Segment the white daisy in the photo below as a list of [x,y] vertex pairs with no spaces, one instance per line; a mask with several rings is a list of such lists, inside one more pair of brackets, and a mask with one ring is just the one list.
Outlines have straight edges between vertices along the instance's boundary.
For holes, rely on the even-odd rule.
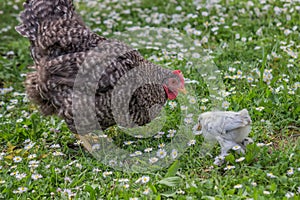
[[148,195],[151,191],[151,189],[147,188],[143,191],[144,196],[145,195]]
[[28,154],[28,159],[32,159],[37,157],[37,155],[35,154],[30,154],[29,156]]
[[265,190],[264,192],[263,190],[263,194],[270,195],[268,194],[272,194],[270,192]]
[[27,150],[31,149],[31,148],[36,144],[31,142],[25,146],[24,149]]
[[105,178],[113,173],[110,171],[106,171],[104,172],[103,173],[103,177]]
[[154,157],[153,157],[149,159],[149,162],[152,164],[157,162],[158,160],[158,158]]
[[287,171],[287,175],[289,175],[289,176],[294,174],[294,170],[295,169],[291,168]]
[[54,156],[63,156],[64,154],[62,152],[56,151],[51,154]]
[[19,187],[18,189],[19,193],[23,193],[27,191],[29,189],[26,187]]
[[163,158],[167,155],[167,152],[163,149],[159,149],[156,154],[158,156],[156,157]]
[[235,146],[231,148],[236,151],[237,150],[241,149],[241,147],[239,145],[235,145]]
[[13,159],[14,162],[17,163],[21,162],[22,160],[23,159],[19,156],[15,156]]
[[20,173],[16,174],[15,178],[16,177],[19,181],[20,180],[26,177],[28,175],[26,173],[18,174]]
[[287,192],[285,195],[285,197],[290,198],[294,197],[296,195],[292,192]]
[[174,159],[177,158],[178,154],[178,151],[175,149],[173,149],[171,153],[171,157]]
[[275,174],[274,176],[273,173],[267,173],[267,177],[274,178],[276,178]]
[[123,179],[119,179],[118,182],[122,183],[127,182],[129,182],[129,179],[125,178],[127,179],[121,178]]
[[126,141],[125,140],[124,145],[130,145],[134,143],[134,141]]
[[245,160],[245,157],[241,157],[241,158],[234,160],[237,162],[241,162]]
[[189,147],[190,146],[195,145],[196,141],[197,140],[192,139],[194,140],[191,140],[187,143]]
[[233,166],[229,165],[225,167],[224,170],[228,170],[235,169],[235,166]]
[[197,101],[195,97],[190,97],[189,100],[190,105],[191,104],[195,104]]
[[149,176],[142,176],[141,181],[144,185],[146,183],[149,182],[150,178]]
[[230,104],[228,101],[224,101],[222,104],[222,108],[227,109],[229,108]]
[[251,184],[254,188],[255,186],[256,188],[257,184],[256,182],[252,182]]
[[243,185],[242,184],[238,184],[234,186],[235,189],[239,189],[243,187]]
[[145,151],[144,152],[148,153],[152,151],[152,148],[147,148],[143,150]]
[[177,102],[175,101],[171,101],[168,103],[170,108],[173,109],[177,107]]
[[60,148],[60,145],[58,144],[53,144],[48,148]]
[[42,178],[43,176],[40,174],[32,174],[31,178],[34,180],[37,180]]

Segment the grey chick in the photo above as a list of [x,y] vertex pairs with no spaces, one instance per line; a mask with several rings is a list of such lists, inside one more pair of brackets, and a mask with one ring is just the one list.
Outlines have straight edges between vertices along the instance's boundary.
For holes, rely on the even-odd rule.
[[241,148],[237,150],[242,153],[245,153],[246,145],[254,141],[250,138],[248,138],[251,129],[251,125],[252,121],[246,108],[238,112],[228,111],[216,111],[201,113],[198,119],[198,122],[194,128],[194,130],[201,130],[202,133],[206,141],[213,143],[218,142],[221,147],[221,154],[215,158],[214,164],[220,165],[229,150],[236,146]]

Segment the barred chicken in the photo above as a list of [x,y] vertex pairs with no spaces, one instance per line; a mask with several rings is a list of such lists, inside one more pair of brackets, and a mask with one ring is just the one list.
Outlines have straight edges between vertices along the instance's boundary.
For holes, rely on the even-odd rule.
[[[148,123],[157,116],[168,99],[175,99],[180,91],[185,93],[183,73],[179,70],[171,70],[165,69],[144,59],[138,51],[119,41],[105,38],[91,31],[84,23],[75,10],[72,0],[27,0],[24,4],[24,10],[20,15],[21,23],[15,30],[30,41],[30,50],[34,63],[32,72],[28,73],[25,83],[27,94],[30,100],[36,104],[43,115],[57,115],[63,118],[72,132],[78,133],[76,118],[81,127],[87,132],[95,128],[103,130],[116,124],[128,127],[142,126]],[[94,116],[100,126],[90,126]]]

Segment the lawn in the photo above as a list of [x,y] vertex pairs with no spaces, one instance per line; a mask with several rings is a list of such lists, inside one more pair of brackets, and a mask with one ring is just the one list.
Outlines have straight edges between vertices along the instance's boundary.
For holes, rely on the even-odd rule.
[[[117,161],[112,159],[106,163],[101,160],[103,155],[91,155],[68,129],[64,121],[54,116],[46,117],[40,114],[37,107],[27,99],[23,83],[30,66],[33,62],[30,56],[28,40],[18,35],[14,28],[18,23],[18,16],[22,9],[22,0],[3,0],[0,6],[0,190],[0,199],[195,199],[300,199],[300,77],[299,73],[300,61],[300,0],[255,0],[251,1],[219,0],[174,0],[170,1],[148,0],[114,1],[76,0],[75,4],[84,21],[92,30],[105,37],[119,39],[136,48],[149,60],[166,68],[181,70],[186,78],[188,94],[167,102],[162,119],[151,123],[149,128],[155,129],[155,133],[145,133],[148,129],[128,130],[112,127],[104,133],[111,141],[104,156],[117,155],[113,148],[124,150],[124,156],[137,165],[119,165],[114,168],[116,162],[127,161],[125,158]],[[247,108],[253,122],[250,136],[255,142],[247,146],[246,154],[242,155],[232,149],[221,166],[213,165],[214,159],[220,152],[220,146],[207,143],[199,133],[191,131],[200,113],[216,109],[236,111]],[[140,134],[149,134],[146,139]]]

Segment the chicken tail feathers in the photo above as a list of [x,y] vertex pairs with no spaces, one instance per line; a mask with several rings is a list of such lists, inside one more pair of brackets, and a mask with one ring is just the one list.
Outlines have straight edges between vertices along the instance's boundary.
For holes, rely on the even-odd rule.
[[39,82],[38,78],[39,79],[37,72],[32,72],[28,74],[27,75],[25,83],[26,91],[29,99],[37,105],[39,105],[39,108],[41,112],[45,115],[50,115],[55,114],[55,107],[50,102],[43,98],[42,97],[38,86]]
[[37,36],[38,30],[43,22],[47,20],[60,19],[62,18],[69,19],[73,17],[75,13],[75,9],[72,0],[28,0],[23,4],[24,10],[20,16],[21,24],[15,28],[18,33],[32,41],[36,40]]

